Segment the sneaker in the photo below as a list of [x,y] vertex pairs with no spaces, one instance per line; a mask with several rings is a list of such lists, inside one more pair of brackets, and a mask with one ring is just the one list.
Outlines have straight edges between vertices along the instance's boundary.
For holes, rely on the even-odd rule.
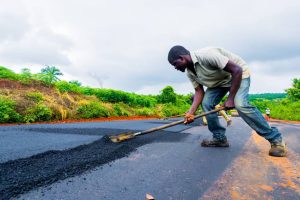
[[271,149],[269,150],[269,154],[270,156],[281,157],[285,157],[287,153],[287,149],[286,145],[284,141],[280,142],[271,143]]
[[204,140],[201,142],[201,146],[204,147],[229,147],[229,143],[228,143],[227,139],[223,140],[219,140],[213,139],[211,140]]

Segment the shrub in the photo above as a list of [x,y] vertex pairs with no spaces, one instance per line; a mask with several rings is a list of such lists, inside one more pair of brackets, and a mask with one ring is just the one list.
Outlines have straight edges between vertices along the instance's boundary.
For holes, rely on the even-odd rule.
[[76,85],[80,87],[82,84],[82,83],[77,80],[72,80],[68,82],[71,84]]
[[167,117],[175,115],[183,114],[181,112],[180,114],[180,109],[178,109],[178,107],[170,103],[168,104],[164,104],[162,110],[164,116]]
[[134,94],[135,98],[134,100],[136,101],[131,102],[130,105],[135,106],[146,107],[151,108],[149,107],[154,107],[155,105],[156,103],[157,105],[157,100],[153,97],[149,95],[138,95]]
[[26,97],[27,99],[35,102],[38,103],[44,100],[42,93],[38,92],[28,92],[26,95]]
[[79,106],[79,108],[77,110],[77,114],[82,118],[93,118],[102,117],[106,117],[110,116],[110,114],[108,108],[104,107],[104,106],[97,102],[90,102],[90,103]]
[[149,108],[141,108],[136,110],[136,115],[148,116],[152,116],[155,115],[154,110]]
[[0,78],[4,78],[12,80],[18,80],[19,78],[18,74],[17,74],[11,70],[4,67],[0,66]]
[[130,116],[134,115],[134,113],[135,109],[126,104],[121,102],[122,103],[117,103],[113,104],[113,106],[114,112],[116,116]]
[[16,112],[15,107],[15,102],[11,100],[10,100],[0,97],[0,123],[17,122],[19,121],[20,115]]
[[116,103],[121,103],[121,102],[132,106],[147,107],[151,107],[155,106],[156,102],[156,98],[150,95],[139,95],[122,91],[109,89],[98,89],[86,87],[80,87],[80,91],[79,92],[85,95],[94,95],[100,100],[105,102]]
[[251,105],[252,104],[257,107],[260,111],[264,113],[266,109],[270,103],[271,101],[269,100],[261,99],[258,99],[251,101]]
[[53,111],[52,113],[52,110],[50,108],[43,104],[38,104],[36,105],[31,107],[27,109],[26,108],[25,115],[23,117],[23,121],[27,123],[29,123],[39,121],[49,121],[51,119]]
[[79,85],[77,85],[79,84],[75,82],[59,81],[55,83],[56,88],[61,92],[72,92],[79,93],[80,91],[81,90]]
[[32,80],[33,76],[29,68],[23,68],[20,74],[19,73],[19,78],[22,83],[25,84],[30,84]]
[[293,81],[292,88],[286,89],[286,91],[290,99],[295,100],[300,100],[300,78],[297,78],[293,79]]
[[170,104],[162,104],[162,108],[161,110],[164,117],[174,116],[175,115],[180,115],[186,113],[190,106],[191,105],[185,104],[181,105],[177,105],[169,103]]
[[158,98],[158,102],[161,103],[176,103],[177,98],[176,93],[175,93],[173,88],[170,86],[166,86],[161,92],[161,94],[156,98]]
[[288,102],[290,103],[285,104],[287,100],[283,100],[283,101],[272,102],[267,106],[269,107],[271,112],[270,114],[272,118],[282,119],[287,120],[300,120],[300,101],[295,101],[297,102],[291,101]]
[[50,103],[49,105],[49,109],[50,108],[52,112],[52,115],[51,119],[54,120],[64,120],[68,118],[70,114],[69,109],[65,107],[55,103]]

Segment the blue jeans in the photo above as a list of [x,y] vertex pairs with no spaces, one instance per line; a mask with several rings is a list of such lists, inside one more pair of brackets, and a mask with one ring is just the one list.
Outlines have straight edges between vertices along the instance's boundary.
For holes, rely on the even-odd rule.
[[[234,100],[235,104],[235,108],[244,121],[261,136],[271,142],[281,142],[282,138],[281,134],[276,127],[270,127],[269,125],[259,110],[254,106],[249,104],[248,97],[249,90],[250,84],[250,78],[245,78],[247,79],[242,79],[240,87],[236,95]],[[202,107],[205,112],[209,111],[214,109],[214,108],[222,99],[230,89],[229,87],[218,87],[214,88],[208,88],[205,93],[202,103]],[[220,124],[217,113],[215,113],[206,116],[208,124],[208,128],[213,134],[213,138],[219,140],[223,140],[227,139],[225,135],[226,128]]]

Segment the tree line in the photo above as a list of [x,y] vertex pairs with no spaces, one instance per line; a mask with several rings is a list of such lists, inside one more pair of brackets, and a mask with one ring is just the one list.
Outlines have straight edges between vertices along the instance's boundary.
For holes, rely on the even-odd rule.
[[[40,72],[35,74],[31,72],[29,68],[23,68],[20,73],[16,73],[10,69],[0,66],[0,78],[13,80],[21,82],[23,84],[29,84],[34,83],[37,81],[46,87],[55,89],[62,94],[78,94],[86,96],[96,97],[102,104],[98,102],[93,102],[77,108],[76,113],[80,113],[87,118],[102,116],[110,116],[112,112],[119,116],[126,115],[132,115],[136,114],[141,115],[155,115],[168,116],[182,114],[187,111],[191,103],[191,99],[192,94],[184,95],[176,94],[172,86],[167,86],[161,90],[158,95],[143,95],[117,90],[101,88],[95,88],[84,86],[77,80],[67,81],[59,79],[63,74],[56,66],[45,66]],[[266,108],[270,108],[272,117],[281,119],[300,120],[300,116],[296,112],[300,111],[300,79],[295,78],[293,81],[292,87],[287,89],[285,93],[276,93],[250,94],[249,97],[250,102],[258,107],[263,113]],[[48,114],[47,120],[52,119],[51,116],[53,115],[46,105],[39,103],[38,110]],[[4,105],[5,96],[0,96],[0,107]],[[12,108],[13,102],[9,102],[6,106]],[[109,103],[113,105],[109,106],[104,103]],[[113,108],[114,112],[108,110]],[[90,112],[85,113],[86,109]],[[0,119],[1,117],[1,110],[0,112]]]

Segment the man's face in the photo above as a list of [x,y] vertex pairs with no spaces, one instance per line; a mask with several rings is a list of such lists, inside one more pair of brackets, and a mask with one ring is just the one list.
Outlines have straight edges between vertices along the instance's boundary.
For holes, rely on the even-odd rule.
[[182,72],[185,72],[185,70],[188,66],[188,62],[187,61],[184,57],[180,57],[179,59],[175,60],[172,64],[176,70],[178,70]]

